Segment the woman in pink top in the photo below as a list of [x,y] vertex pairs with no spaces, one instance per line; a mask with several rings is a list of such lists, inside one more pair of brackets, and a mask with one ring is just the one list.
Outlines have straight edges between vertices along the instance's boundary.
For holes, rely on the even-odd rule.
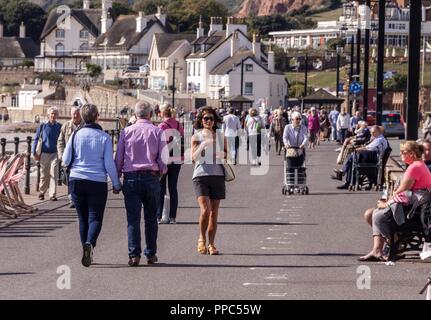
[[308,120],[309,140],[310,144],[309,145],[309,149],[315,149],[316,143],[317,143],[318,135],[320,128],[319,116],[318,115],[316,111],[315,107],[312,107],[310,111],[312,113],[308,115]]
[[[168,145],[170,151],[169,154],[170,156],[168,164],[168,172],[161,177],[161,185],[160,200],[157,212],[158,223],[168,223],[175,224],[178,205],[178,194],[177,185],[183,159],[182,141],[184,138],[184,130],[182,126],[175,118],[175,111],[170,104],[165,103],[160,107],[160,111],[164,120],[159,124],[159,128],[165,132]],[[162,215],[164,204],[164,198],[166,194],[166,184],[168,184],[169,194],[170,198],[169,219],[162,220]]]
[[394,203],[408,204],[408,200],[407,191],[414,191],[427,189],[431,189],[431,174],[429,170],[422,159],[424,152],[424,147],[413,141],[408,141],[401,145],[401,160],[409,166],[404,174],[399,186],[392,196],[387,200],[379,200],[377,203],[377,209],[371,210],[367,210],[364,215],[366,220],[372,225],[373,231],[373,248],[370,253],[357,259],[360,261],[379,261],[383,260],[382,253],[384,243],[386,238],[390,237],[391,231],[391,224],[394,218],[390,206]]

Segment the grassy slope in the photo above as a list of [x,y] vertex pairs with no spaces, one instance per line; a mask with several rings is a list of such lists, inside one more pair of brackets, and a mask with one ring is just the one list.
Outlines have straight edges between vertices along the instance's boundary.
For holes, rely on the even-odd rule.
[[[309,85],[315,88],[335,88],[336,77],[336,73],[334,69],[326,71],[318,72],[308,72],[308,81]],[[402,74],[407,74],[407,64],[399,64],[385,63],[384,71],[395,71]],[[304,73],[288,72],[287,76],[290,82],[297,80],[303,82],[304,80]],[[427,86],[431,86],[431,65],[426,63],[425,67],[425,71],[424,84]],[[374,64],[370,64],[369,83],[370,87],[375,87],[374,80],[376,65]],[[344,70],[340,74],[340,81],[344,82],[347,76]],[[363,80],[363,73],[361,74],[361,83]],[[363,72],[363,64],[361,68]]]

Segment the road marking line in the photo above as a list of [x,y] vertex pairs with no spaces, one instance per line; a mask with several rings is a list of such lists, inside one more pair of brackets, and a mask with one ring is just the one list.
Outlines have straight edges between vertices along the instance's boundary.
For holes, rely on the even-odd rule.
[[286,283],[243,283],[243,286],[273,286],[271,285],[278,286],[284,286],[288,284]]
[[248,269],[253,270],[268,270],[283,269],[283,270],[286,268],[282,267],[251,267]]
[[287,280],[288,278],[288,274],[271,274],[263,279],[266,279],[264,280],[271,279],[283,279]]
[[270,297],[286,297],[287,295],[287,293],[268,293],[267,296]]
[[293,250],[293,248],[281,247],[260,247],[260,249],[265,250]]
[[288,240],[291,238],[285,237],[268,237],[265,239],[270,240]]

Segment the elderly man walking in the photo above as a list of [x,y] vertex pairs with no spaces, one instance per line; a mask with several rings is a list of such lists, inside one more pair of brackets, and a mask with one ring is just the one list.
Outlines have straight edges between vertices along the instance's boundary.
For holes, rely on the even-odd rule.
[[[39,200],[44,200],[44,196],[49,187],[50,201],[57,201],[56,194],[57,190],[58,170],[57,145],[57,141],[60,134],[61,124],[56,121],[58,114],[58,108],[52,107],[47,110],[48,122],[41,124],[37,130],[32,148],[32,153],[34,156],[35,160],[40,162],[41,171],[41,175],[39,189]],[[40,138],[41,140],[42,146],[40,155],[36,153],[37,146]]]
[[157,262],[157,236],[158,232],[157,211],[160,195],[160,177],[167,172],[167,164],[169,157],[169,153],[166,143],[162,137],[163,131],[150,122],[154,109],[147,103],[142,101],[137,103],[135,107],[136,123],[124,129],[120,136],[115,162],[119,176],[124,175],[123,184],[123,189],[128,225],[128,240],[129,260],[128,265],[132,267],[139,265],[141,254],[141,233],[140,226],[142,206],[144,207],[146,249],[144,251],[148,265]]
[[[80,113],[80,109],[76,107],[71,107],[71,120],[67,122],[62,125],[59,137],[57,142],[57,146],[58,158],[62,159],[64,151],[66,145],[75,130],[76,131],[84,126],[84,121],[83,121]],[[75,208],[71,198],[70,189],[68,189],[68,196],[71,208]],[[70,173],[68,168],[66,169],[67,179],[68,179]]]

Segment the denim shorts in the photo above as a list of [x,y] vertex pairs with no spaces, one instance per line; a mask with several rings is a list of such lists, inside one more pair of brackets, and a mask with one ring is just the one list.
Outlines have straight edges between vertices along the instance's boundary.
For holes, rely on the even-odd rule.
[[201,176],[193,179],[193,183],[195,191],[196,197],[204,196],[208,197],[212,200],[220,200],[225,199],[226,195],[226,190],[224,176]]

